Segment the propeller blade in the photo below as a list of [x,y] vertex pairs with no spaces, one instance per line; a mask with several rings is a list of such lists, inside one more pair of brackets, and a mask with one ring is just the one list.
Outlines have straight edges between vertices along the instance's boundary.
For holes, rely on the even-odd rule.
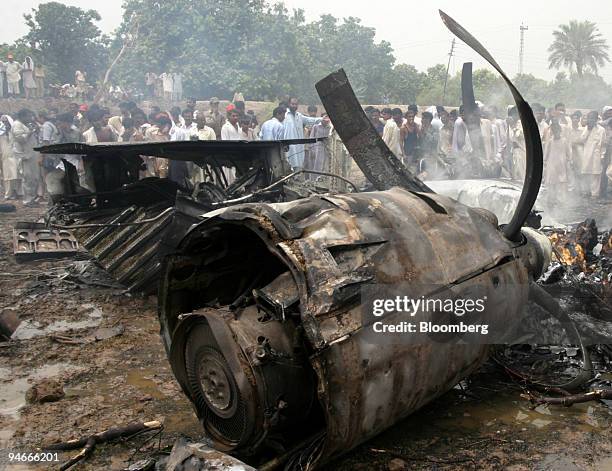
[[464,109],[464,113],[472,113],[476,112],[477,108],[475,100],[475,96],[473,88],[473,84],[472,63],[470,62],[463,63],[461,79],[462,102]]
[[464,120],[468,129],[471,144],[477,158],[484,155],[484,146],[480,124],[480,111],[476,103],[473,85],[472,62],[467,62],[463,64],[461,79],[462,102],[464,110]]
[[498,71],[510,89],[517,106],[525,138],[526,150],[526,175],[518,205],[510,221],[503,229],[505,236],[509,239],[517,242],[521,240],[521,228],[527,219],[537,198],[541,184],[543,168],[543,153],[539,130],[530,106],[524,99],[518,90],[490,54],[479,41],[458,23],[444,12],[439,10],[440,15],[447,28],[462,41],[473,49]]
[[356,97],[344,70],[340,69],[317,82],[315,86],[322,103],[342,141],[350,154],[366,177],[374,186],[378,190],[384,190],[399,186],[412,191],[433,193],[432,190],[406,168],[387,146],[369,120]]

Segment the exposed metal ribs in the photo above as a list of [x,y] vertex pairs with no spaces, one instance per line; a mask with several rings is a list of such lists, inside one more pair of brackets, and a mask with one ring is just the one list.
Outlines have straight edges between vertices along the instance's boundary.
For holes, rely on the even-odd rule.
[[75,230],[75,234],[85,248],[110,275],[131,291],[142,291],[146,293],[151,293],[157,291],[157,283],[161,258],[165,250],[162,242],[172,222],[173,213],[169,212],[158,220],[124,226],[119,228],[110,224],[124,223],[135,223],[152,218],[168,208],[167,203],[161,203],[148,207],[130,206],[120,211],[118,215],[109,216],[107,211],[97,211],[87,214],[75,221],[76,225],[82,224],[101,223],[110,225],[104,227],[79,229]]

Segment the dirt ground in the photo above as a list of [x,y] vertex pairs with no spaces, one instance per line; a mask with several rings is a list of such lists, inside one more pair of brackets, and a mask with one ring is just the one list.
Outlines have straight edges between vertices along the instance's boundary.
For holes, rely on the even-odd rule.
[[[12,254],[12,227],[16,221],[34,221],[43,214],[44,208],[27,209],[18,205],[18,213],[0,213],[0,309],[15,308],[23,321],[20,338],[0,345],[0,470],[57,469],[58,463],[24,464],[9,463],[9,452],[36,452],[43,444],[77,438],[130,422],[158,420],[164,423],[163,432],[154,438],[151,434],[97,447],[92,457],[77,468],[85,470],[121,470],[130,463],[168,449],[179,436],[200,437],[201,429],[190,406],[173,377],[159,335],[155,297],[132,296],[115,287],[86,285],[65,274],[76,266],[90,263],[73,259],[17,263]],[[326,470],[462,470],[612,470],[612,406],[594,402],[566,408],[541,406],[534,410],[520,395],[521,389],[490,363],[453,390],[391,429],[327,466]],[[30,385],[46,377],[55,378],[62,383],[66,396],[55,402],[26,404],[25,394]],[[93,334],[122,332],[100,341],[91,340]],[[58,454],[62,463],[75,452]]]

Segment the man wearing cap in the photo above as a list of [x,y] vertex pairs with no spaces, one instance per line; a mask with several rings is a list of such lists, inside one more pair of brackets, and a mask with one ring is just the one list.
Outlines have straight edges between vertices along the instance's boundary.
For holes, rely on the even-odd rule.
[[225,122],[225,118],[219,111],[219,99],[216,97],[212,97],[210,100],[210,110],[206,116],[207,121],[207,125],[211,127],[215,133],[217,140],[221,140],[221,131],[222,127]]
[[20,88],[19,86],[21,66],[18,62],[14,61],[14,58],[12,54],[7,54],[8,61],[5,65],[7,78],[8,88],[8,96],[12,96],[14,97],[20,94]]

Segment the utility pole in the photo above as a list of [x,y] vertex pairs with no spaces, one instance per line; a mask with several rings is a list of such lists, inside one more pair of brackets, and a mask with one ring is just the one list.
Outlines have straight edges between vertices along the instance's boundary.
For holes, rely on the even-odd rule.
[[523,74],[523,66],[524,46],[524,32],[528,30],[528,27],[523,25],[523,23],[521,23],[520,28],[520,40],[519,61],[519,74]]
[[444,86],[443,92],[442,103],[440,104],[444,105],[446,93],[448,77],[451,60],[453,56],[454,52],[455,44],[455,38],[452,39],[451,48],[449,54],[449,58],[446,71]]

